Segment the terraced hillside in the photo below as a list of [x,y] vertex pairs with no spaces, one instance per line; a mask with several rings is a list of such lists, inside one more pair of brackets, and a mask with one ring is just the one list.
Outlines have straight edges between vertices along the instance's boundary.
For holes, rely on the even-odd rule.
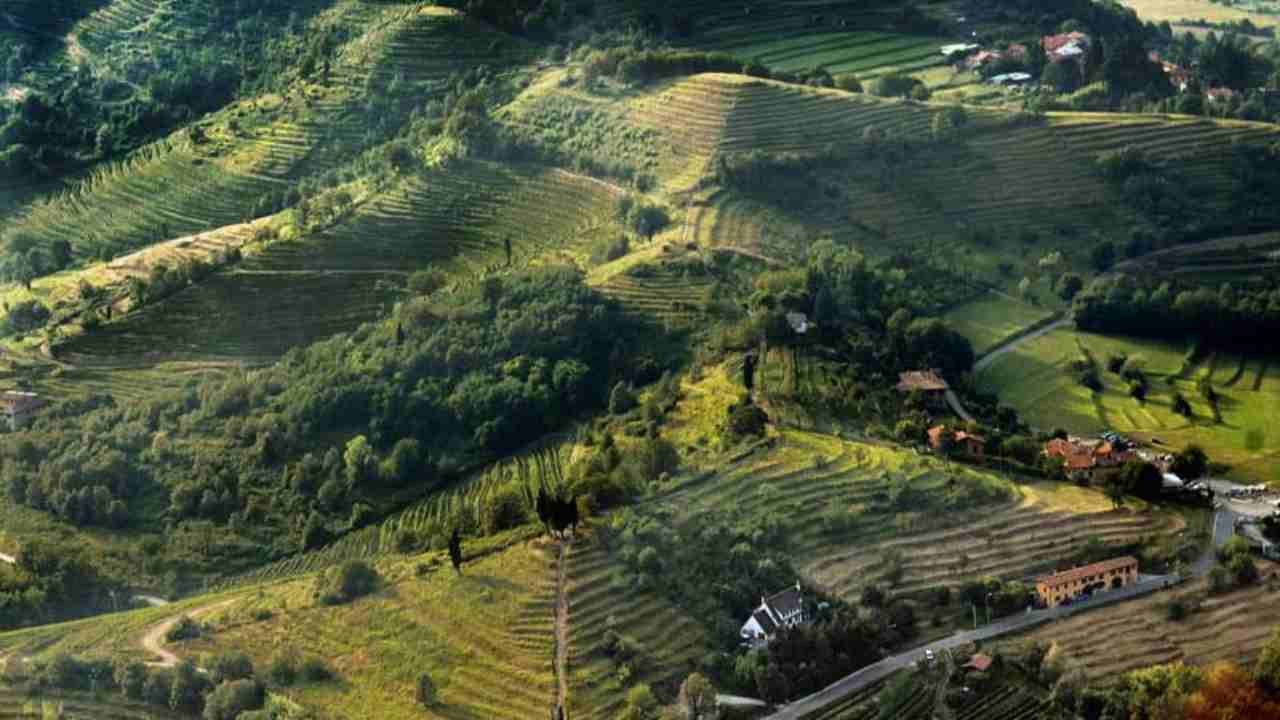
[[967,580],[989,576],[1010,579],[1026,579],[1042,571],[1051,570],[1091,540],[1120,544],[1173,535],[1186,526],[1179,518],[1155,512],[1112,510],[1099,492],[1080,491],[1069,505],[1054,495],[1073,491],[1051,485],[1022,487],[1024,497],[1019,504],[992,511],[943,531],[903,535],[889,540],[823,556],[808,564],[804,570],[820,585],[847,597],[853,597],[867,584],[881,581],[886,558],[895,553],[900,559],[903,579],[892,588],[898,593],[911,594],[939,586],[955,587]]
[[[328,79],[298,83],[287,95],[248,99],[201,121],[199,137],[182,131],[98,172],[72,190],[33,205],[11,228],[49,244],[60,238],[71,242],[77,256],[107,258],[148,244],[240,222],[252,217],[264,196],[283,192],[289,182],[334,168],[369,144],[371,126],[397,115],[387,112],[371,119],[366,91],[375,90],[387,97],[386,78],[398,78],[398,89],[389,93],[393,102],[412,95],[417,103],[437,91],[453,72],[468,68],[475,57],[457,50],[464,47],[493,47],[486,59],[491,68],[530,57],[527,47],[442,8],[413,9],[348,2],[338,9],[348,11],[345,21],[372,29],[341,51]],[[104,11],[145,15],[150,10],[132,0],[110,4]],[[117,25],[103,21],[104,32],[121,32]]]
[[[1039,629],[1026,637],[1060,644],[1068,661],[1081,666],[1094,681],[1105,683],[1119,677],[1122,673],[1157,663],[1181,662],[1204,666],[1223,659],[1250,665],[1280,619],[1280,608],[1273,600],[1275,588],[1273,580],[1256,586],[1220,595],[1208,595],[1205,581],[1200,581],[1172,592],[1159,593],[1142,599],[1104,608]],[[1176,597],[1200,607],[1181,622],[1170,622],[1164,607]],[[1270,575],[1274,565],[1262,567],[1264,577]]]
[[940,461],[894,448],[839,441],[833,438],[787,431],[777,449],[757,453],[716,475],[679,487],[660,501],[683,519],[730,505],[745,520],[770,516],[788,524],[789,543],[800,570],[811,583],[847,598],[856,598],[865,584],[882,583],[893,555],[902,575],[893,592],[909,595],[941,585],[954,587],[985,575],[1017,580],[1054,567],[1092,539],[1117,543],[1172,536],[1186,525],[1178,516],[1135,510],[1114,511],[1100,492],[1053,484],[1014,486],[1001,478],[954,464],[949,471]]
[[354,327],[377,316],[401,295],[408,272],[428,266],[442,268],[461,281],[506,266],[504,240],[511,240],[514,266],[570,260],[601,233],[617,232],[613,224],[615,191],[607,185],[557,170],[476,162],[457,163],[448,170],[406,179],[400,186],[361,205],[344,222],[311,238],[271,244],[229,271],[221,272],[164,300],[58,345],[57,356],[77,370],[147,368],[163,363],[262,363],[292,348]]
[[[657,595],[615,585],[613,577],[616,566],[607,549],[590,538],[573,542],[568,562],[570,703],[569,716],[597,720],[617,717],[627,690],[625,683],[644,683],[673,692],[709,649],[704,628]],[[609,648],[610,632],[615,633],[640,649],[634,657],[626,658],[626,652]],[[629,681],[619,679],[622,664],[630,669]]]
[[[287,693],[308,708],[332,718],[442,718],[475,717],[523,719],[545,716],[555,701],[555,680],[553,671],[555,583],[552,548],[524,545],[468,563],[460,576],[436,557],[424,575],[416,566],[425,559],[379,562],[386,587],[373,595],[338,608],[321,605],[313,598],[311,577],[275,585],[202,617],[214,631],[180,649],[183,654],[237,650],[246,653],[258,667],[266,667],[272,657],[283,652],[324,658],[336,672],[339,682],[304,685]],[[429,673],[438,690],[439,703],[425,710],[413,700],[418,673]],[[254,620],[255,610],[271,610],[269,620]]]
[[731,505],[743,519],[771,516],[788,524],[789,545],[808,581],[845,597],[855,598],[865,584],[880,581],[889,554],[899,555],[903,578],[894,591],[908,594],[939,585],[957,586],[965,580],[990,575],[1017,579],[1069,556],[1091,537],[1109,541],[1130,541],[1179,529],[1172,519],[1160,515],[1109,511],[1101,494],[1084,492],[1071,509],[1056,486],[1017,488],[998,477],[956,465],[948,471],[941,462],[894,448],[838,441],[832,438],[787,431],[778,449],[753,455],[717,475],[677,489],[661,500],[683,519]]
[[[1271,357],[1242,356],[1208,349],[1191,358],[1186,345],[1134,338],[1109,337],[1062,329],[1026,343],[994,361],[978,378],[981,388],[996,392],[1034,426],[1045,428],[1064,427],[1082,433],[1112,429],[1145,439],[1156,438],[1176,449],[1192,442],[1202,445],[1213,459],[1231,464],[1233,476],[1253,482],[1280,480],[1276,467],[1280,441],[1276,428],[1280,418],[1280,382],[1276,375],[1277,362]],[[1124,380],[1111,372],[1100,373],[1104,390],[1096,394],[1080,384],[1070,366],[1081,354],[1084,347],[1102,364],[1110,354],[1144,357],[1151,391],[1143,404],[1131,398]],[[1221,423],[1196,388],[1199,378],[1208,378],[1220,396]],[[1191,404],[1193,416],[1189,419],[1172,412],[1173,393],[1180,393]]]

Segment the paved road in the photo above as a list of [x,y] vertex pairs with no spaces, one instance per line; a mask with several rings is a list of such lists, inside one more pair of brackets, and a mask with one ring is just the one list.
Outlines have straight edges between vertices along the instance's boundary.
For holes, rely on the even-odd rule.
[[976,361],[972,371],[977,374],[989,366],[999,357],[1010,352],[1022,344],[1043,336],[1061,328],[1069,326],[1074,320],[1070,317],[1066,317],[1027,334],[1015,338],[989,351]]
[[1084,611],[1116,603],[1155,592],[1180,581],[1175,575],[1142,576],[1139,582],[1124,588],[1099,594],[1090,599],[1069,606],[1039,610],[1005,618],[974,630],[963,631],[921,647],[885,658],[850,675],[814,694],[785,706],[770,716],[766,720],[798,720],[827,706],[910,665],[923,657],[925,649],[937,653],[964,645],[1028,629]]
[[[1039,610],[1005,618],[974,630],[963,631],[921,647],[891,656],[864,668],[807,697],[783,707],[765,720],[798,720],[882,679],[922,658],[925,650],[932,650],[936,653],[963,645],[1025,630],[1088,610],[1124,601],[1152,593],[1186,580],[1175,575],[1142,575],[1136,584],[1118,590],[1108,591],[1069,606]],[[1204,576],[1214,566],[1216,549],[1224,545],[1233,536],[1235,513],[1224,507],[1215,513],[1213,543],[1192,567],[1189,577]]]

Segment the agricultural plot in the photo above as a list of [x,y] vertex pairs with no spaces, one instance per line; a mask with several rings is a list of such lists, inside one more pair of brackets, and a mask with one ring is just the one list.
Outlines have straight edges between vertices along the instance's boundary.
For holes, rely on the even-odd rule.
[[861,78],[872,78],[890,71],[911,72],[941,64],[946,61],[939,51],[946,41],[933,38],[874,31],[846,31],[793,36],[780,40],[749,41],[731,40],[718,42],[712,46],[746,60],[755,60],[774,70],[790,72],[822,67],[834,75],[854,74]]
[[[569,716],[597,720],[618,717],[629,684],[643,683],[673,691],[711,648],[702,627],[659,596],[614,584],[613,575],[616,565],[606,549],[591,538],[573,542],[568,561],[570,703]],[[608,647],[611,631],[639,650],[634,656]],[[624,665],[628,666],[629,676],[625,680],[619,668]]]
[[1122,0],[1123,4],[1134,9],[1144,21],[1158,23],[1167,21],[1176,25],[1180,21],[1206,20],[1214,23],[1248,20],[1259,26],[1268,26],[1280,23],[1280,4],[1266,0],[1249,0],[1228,4],[1203,0]]
[[1280,233],[1271,233],[1223,238],[1160,250],[1119,264],[1116,269],[1127,272],[1175,276],[1181,281],[1212,285],[1228,281],[1239,284],[1248,284],[1261,281],[1280,270]]
[[271,244],[232,269],[214,275],[163,300],[58,345],[56,355],[79,371],[118,369],[144,370],[164,363],[227,364],[267,362],[298,346],[353,328],[380,315],[402,296],[407,273],[427,266],[440,267],[461,280],[506,267],[504,241],[511,241],[513,266],[569,260],[579,245],[613,229],[614,192],[611,187],[563,171],[465,161],[433,174],[407,179],[402,185],[360,206],[346,221],[311,238]]
[[1052,315],[1050,310],[1037,307],[1005,295],[992,293],[980,299],[962,305],[941,316],[950,328],[964,336],[972,343],[975,354],[980,356],[1026,328],[1043,321]]
[[[1050,716],[1045,699],[1027,689],[1012,683],[999,682],[980,691],[967,694],[959,705],[950,706],[950,716],[960,720],[1039,720]],[[817,713],[806,716],[803,720],[874,720],[882,716],[876,697],[886,686],[885,681],[867,687]],[[903,707],[892,717],[907,720],[926,720],[935,717],[936,686],[921,680]],[[953,684],[959,682],[959,678],[953,678]]]
[[1141,509],[1113,510],[1100,492],[1049,484],[1020,486],[1022,497],[1018,502],[990,508],[953,523],[947,529],[918,532],[924,525],[879,542],[817,554],[803,569],[815,583],[847,598],[856,598],[864,585],[875,583],[887,584],[883,577],[891,565],[896,565],[902,579],[891,587],[894,593],[909,595],[940,586],[955,587],[969,580],[988,576],[1021,580],[1053,568],[1092,540],[1120,544],[1175,535],[1186,526],[1179,516]]
[[[1208,595],[1206,581],[1200,580],[1190,585],[1104,608],[1044,627],[1007,642],[1013,646],[1028,638],[1060,644],[1066,659],[1084,669],[1091,679],[1103,683],[1113,680],[1125,672],[1160,663],[1179,662],[1203,666],[1222,660],[1251,664],[1276,625],[1280,623],[1280,605],[1274,602],[1274,581],[1220,595]],[[1166,606],[1175,599],[1200,607],[1180,622],[1167,620]],[[1275,566],[1267,564],[1262,567],[1264,577],[1270,575]]]
[[901,578],[892,591],[909,595],[942,585],[955,587],[970,579],[991,575],[1015,580],[1052,567],[1092,539],[1120,543],[1171,535],[1186,526],[1180,518],[1139,508],[1115,511],[1100,492],[1053,484],[1016,486],[1001,478],[955,464],[948,470],[940,460],[890,447],[847,442],[826,436],[787,431],[776,449],[751,455],[709,477],[697,476],[660,499],[680,520],[731,506],[744,521],[772,517],[785,524],[804,517],[788,529],[789,545],[800,560],[800,569],[809,582],[841,596],[854,600],[866,584],[882,582],[895,555]]
[[[313,598],[311,577],[262,587],[262,591],[205,616],[213,632],[181,649],[182,654],[236,650],[246,653],[258,667],[265,667],[273,656],[282,653],[324,658],[340,679],[335,682],[306,685],[287,691],[291,698],[326,717],[400,719],[477,717],[523,719],[545,716],[555,702],[554,667],[555,547],[525,544],[468,563],[460,576],[437,557],[430,564],[410,559],[377,563],[385,586],[372,595],[343,606],[325,607]],[[415,702],[415,684],[420,673],[429,673],[438,691],[438,704],[426,710]],[[254,620],[259,610],[270,610],[270,619]]]
[[[1143,339],[1102,336],[1061,329],[1026,343],[998,359],[978,376],[979,387],[999,394],[1003,402],[1015,407],[1026,421],[1041,429],[1062,427],[1081,434],[1110,429],[1145,440],[1158,439],[1167,447],[1176,449],[1193,442],[1202,446],[1214,460],[1232,465],[1231,477],[1254,482],[1280,481],[1276,460],[1280,455],[1280,378],[1275,376],[1277,364],[1271,357],[1247,357],[1209,351],[1189,360],[1186,347]],[[1143,404],[1129,396],[1124,379],[1101,368],[1110,354],[1144,357],[1151,388]],[[1070,365],[1082,355],[1082,346],[1100,363],[1103,392],[1095,393],[1080,384]],[[1207,376],[1219,395],[1220,423],[1196,387],[1199,379]],[[1193,406],[1190,420],[1172,411],[1174,393],[1180,393]]]

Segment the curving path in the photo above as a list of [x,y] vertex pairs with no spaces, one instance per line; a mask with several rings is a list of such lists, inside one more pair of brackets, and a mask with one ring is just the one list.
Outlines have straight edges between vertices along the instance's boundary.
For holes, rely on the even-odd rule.
[[140,641],[141,646],[146,650],[156,656],[159,660],[145,663],[149,666],[167,668],[176,666],[181,660],[178,656],[164,647],[164,639],[166,634],[184,617],[196,618],[227,606],[239,599],[233,598],[221,602],[199,608],[189,613],[183,613],[172,617],[150,628]]
[[1058,329],[1069,326],[1073,321],[1071,317],[1067,316],[1038,329],[1010,339],[989,351],[976,361],[973,367],[973,372],[977,374],[988,367],[999,357],[1010,352],[1025,343],[1048,334]]

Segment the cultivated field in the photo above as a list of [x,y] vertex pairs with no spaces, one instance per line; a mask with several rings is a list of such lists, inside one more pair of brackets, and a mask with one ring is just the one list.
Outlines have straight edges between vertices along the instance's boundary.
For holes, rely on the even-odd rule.
[[[1046,700],[1018,683],[997,682],[981,691],[968,695],[962,704],[951,708],[950,716],[958,720],[1039,720],[1048,716]],[[875,720],[883,716],[876,697],[896,677],[892,675],[889,681],[873,684],[816,713],[805,716],[804,720]],[[918,676],[919,681],[910,698],[892,717],[896,720],[928,720],[938,716],[934,712],[937,695],[937,683],[935,678]],[[954,677],[951,681],[952,686],[963,683],[962,678]]]
[[[645,683],[674,692],[685,676],[697,668],[699,660],[711,649],[702,626],[657,595],[614,584],[613,574],[618,566],[606,549],[587,536],[573,543],[568,562],[570,703],[568,716],[596,720],[618,717],[629,683]],[[639,645],[641,651],[631,660],[611,659],[604,645],[608,629]],[[620,668],[627,665],[626,676]]]
[[721,39],[707,44],[710,48],[727,52],[745,60],[755,60],[772,69],[790,72],[822,67],[833,75],[853,74],[862,79],[869,79],[891,71],[912,72],[944,63],[945,59],[938,50],[948,41],[927,37],[872,31],[819,32],[776,39],[776,33],[755,33],[751,35]]
[[[907,595],[984,576],[1018,579],[1052,567],[1093,539],[1119,544],[1174,534],[1186,525],[1178,517],[1137,507],[1114,512],[1102,493],[1061,484],[1014,485],[1005,479],[957,464],[948,470],[940,460],[891,447],[843,441],[827,436],[785,431],[777,447],[756,452],[710,477],[694,477],[659,500],[682,519],[732,506],[741,520],[775,517],[788,526],[789,545],[804,576],[818,587],[854,600],[866,584],[882,582],[892,555],[897,555],[903,577],[893,590]],[[896,493],[908,493],[912,499],[900,507],[881,508]]]
[[[182,654],[238,650],[247,654],[260,669],[280,653],[322,658],[337,672],[338,681],[300,686],[285,693],[304,705],[332,718],[510,718],[520,720],[547,715],[555,697],[553,612],[555,604],[555,546],[525,544],[468,563],[459,576],[438,556],[424,564],[424,558],[378,562],[386,586],[373,595],[342,606],[324,607],[313,597],[311,577],[268,586],[202,618],[213,631],[177,650]],[[420,673],[429,673],[439,692],[439,705],[425,710],[414,701],[415,681]],[[256,621],[257,612],[270,610],[270,618]]]
[[59,720],[174,720],[188,716],[167,711],[152,705],[135,704],[112,697],[96,697],[74,694],[43,694],[31,695],[11,693],[0,693],[0,718],[7,720],[24,720],[28,718],[47,718]]
[[[1028,423],[1046,429],[1062,427],[1081,434],[1111,429],[1145,439],[1156,438],[1175,450],[1192,442],[1202,445],[1213,459],[1233,465],[1232,477],[1255,481],[1280,481],[1280,436],[1276,429],[1280,420],[1280,378],[1276,377],[1276,361],[1267,357],[1248,357],[1208,351],[1188,360],[1186,346],[1143,339],[1102,336],[1062,329],[1028,342],[998,359],[977,378],[982,389],[998,393],[1002,401],[1016,408]],[[1143,404],[1130,397],[1123,379],[1111,373],[1101,372],[1105,391],[1095,394],[1078,382],[1069,365],[1081,355],[1081,346],[1089,350],[1102,367],[1110,354],[1142,355],[1146,360],[1151,391]],[[1213,412],[1197,390],[1197,379],[1207,376],[1220,396],[1221,422],[1214,422]],[[1189,420],[1172,412],[1173,392],[1180,392],[1192,405],[1193,417]]]
[[1206,20],[1210,22],[1225,22],[1249,20],[1259,27],[1280,24],[1280,5],[1268,0],[1246,0],[1229,4],[1202,0],[1122,0],[1123,4],[1134,9],[1144,21],[1157,22],[1169,21],[1174,24],[1184,20]]
[[963,335],[972,343],[975,354],[979,356],[1029,327],[1045,320],[1051,316],[1052,311],[1044,307],[1038,307],[1005,295],[992,293],[978,300],[963,304],[944,314],[942,318],[951,329]]
[[1280,267],[1280,233],[1272,232],[1253,235],[1223,238],[1160,250],[1120,264],[1115,269],[1131,273],[1170,275],[1183,282],[1199,283],[1212,286],[1222,282],[1231,282],[1235,284],[1252,284],[1272,277]]
[[[1260,585],[1210,597],[1204,581],[1092,611],[1064,621],[1051,624],[1007,642],[1013,646],[1026,637],[1060,644],[1068,660],[1081,666],[1093,680],[1105,683],[1118,677],[1121,673],[1154,664],[1180,661],[1196,665],[1205,665],[1221,660],[1250,663],[1280,620],[1280,605],[1273,600],[1277,587],[1274,580],[1267,580]],[[1201,607],[1179,622],[1168,621],[1165,608],[1174,597],[1192,603],[1199,601]],[[1264,563],[1260,568],[1266,578],[1273,574],[1276,566]]]

